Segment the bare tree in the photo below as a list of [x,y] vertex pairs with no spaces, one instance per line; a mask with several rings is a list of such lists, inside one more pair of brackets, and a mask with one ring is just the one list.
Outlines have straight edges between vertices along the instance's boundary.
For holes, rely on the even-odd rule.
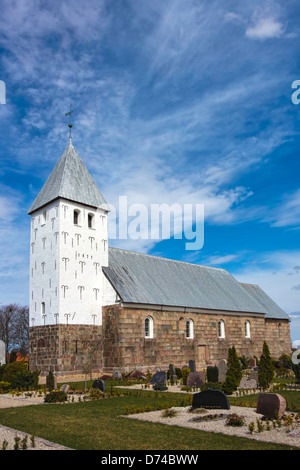
[[21,306],[17,304],[12,304],[0,307],[0,338],[5,344],[7,353],[14,349],[16,349],[24,355],[28,354],[29,346],[29,330],[28,307]]

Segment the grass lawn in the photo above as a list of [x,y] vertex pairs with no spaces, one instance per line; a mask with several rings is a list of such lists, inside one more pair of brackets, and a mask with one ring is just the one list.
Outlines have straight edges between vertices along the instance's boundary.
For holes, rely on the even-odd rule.
[[120,417],[125,411],[126,407],[144,407],[159,398],[146,396],[146,391],[144,396],[131,396],[110,398],[97,401],[65,404],[47,404],[5,409],[0,409],[0,423],[18,430],[79,450],[181,450],[268,450],[293,449],[291,447],[224,435],[204,432],[196,430],[139,421]]
[[[289,391],[284,390],[280,391],[275,393],[277,393],[284,397],[287,403],[287,411],[289,411],[300,412],[300,391]],[[248,401],[248,402],[251,407],[253,403],[257,403],[258,398],[258,394],[255,394],[251,395],[246,395],[243,397],[231,398],[230,396],[229,401],[231,405],[236,404],[238,407],[240,402],[244,403]]]

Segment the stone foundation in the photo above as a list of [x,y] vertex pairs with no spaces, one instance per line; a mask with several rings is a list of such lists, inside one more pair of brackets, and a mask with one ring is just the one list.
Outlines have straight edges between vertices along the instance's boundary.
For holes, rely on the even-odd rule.
[[102,342],[102,327],[87,325],[47,325],[30,328],[29,357],[30,370],[41,370],[41,376],[47,375],[50,370],[57,376],[71,376],[101,372],[103,365]]

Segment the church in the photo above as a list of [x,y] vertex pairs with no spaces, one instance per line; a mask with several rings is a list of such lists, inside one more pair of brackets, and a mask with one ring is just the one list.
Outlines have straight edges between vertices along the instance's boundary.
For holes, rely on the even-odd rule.
[[68,145],[28,211],[31,218],[30,261],[30,292],[29,323],[30,329],[29,362],[31,370],[40,370],[43,377],[51,371],[58,377],[79,376],[93,373],[140,370],[145,372],[168,367],[170,363],[180,368],[193,359],[198,370],[217,364],[220,359],[226,359],[228,348],[234,345],[240,357],[261,356],[264,339],[268,343],[272,357],[277,358],[283,353],[290,354],[291,349],[289,316],[257,285],[240,283],[226,270],[198,265],[116,248],[109,246],[107,222],[109,215],[109,206],[74,147],[70,136]]

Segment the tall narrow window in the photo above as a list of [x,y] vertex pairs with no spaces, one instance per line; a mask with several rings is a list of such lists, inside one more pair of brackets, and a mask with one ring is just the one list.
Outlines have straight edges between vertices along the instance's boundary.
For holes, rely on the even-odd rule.
[[220,320],[218,323],[218,337],[221,338],[225,338],[225,325],[223,320]]
[[194,335],[194,329],[193,320],[189,319],[186,322],[186,338],[191,339],[193,339]]
[[47,213],[47,211],[43,211],[42,216],[42,225],[46,223]]
[[247,320],[245,323],[245,336],[246,338],[250,338],[251,334],[250,327],[250,322]]
[[45,302],[42,302],[41,305],[41,314],[44,315],[45,313]]
[[78,210],[74,210],[73,215],[73,221],[74,225],[78,225],[79,223],[80,215],[80,211]]
[[93,214],[89,213],[88,216],[88,226],[89,228],[93,228],[94,220],[94,218]]
[[152,317],[146,317],[145,320],[145,325],[144,323],[145,329],[145,338],[153,338],[153,321]]

